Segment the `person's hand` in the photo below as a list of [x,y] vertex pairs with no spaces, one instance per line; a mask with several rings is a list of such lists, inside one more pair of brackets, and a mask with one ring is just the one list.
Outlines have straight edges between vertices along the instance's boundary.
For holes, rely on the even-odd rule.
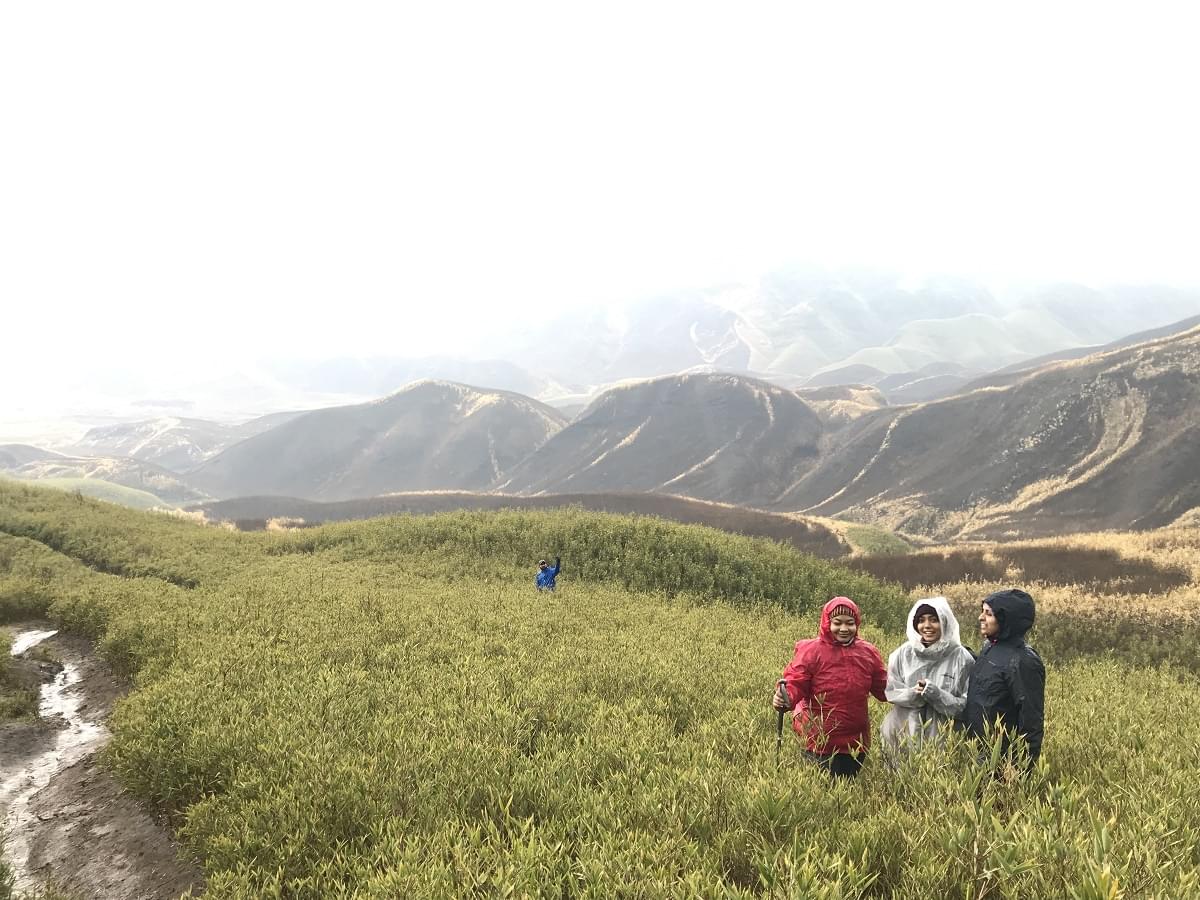
[[791,703],[782,684],[777,684],[775,692],[772,701],[773,707],[778,710],[785,711],[791,708]]
[[927,682],[925,679],[922,679],[917,682],[915,689],[915,693],[920,696],[923,696],[926,690]]

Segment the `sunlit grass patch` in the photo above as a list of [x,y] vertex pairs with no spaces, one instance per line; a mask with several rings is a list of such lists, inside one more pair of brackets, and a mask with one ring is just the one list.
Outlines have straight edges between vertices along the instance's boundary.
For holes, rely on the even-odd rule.
[[891,531],[874,526],[860,525],[851,525],[846,528],[846,537],[856,553],[866,555],[876,555],[885,556],[907,554],[913,549],[909,543]]

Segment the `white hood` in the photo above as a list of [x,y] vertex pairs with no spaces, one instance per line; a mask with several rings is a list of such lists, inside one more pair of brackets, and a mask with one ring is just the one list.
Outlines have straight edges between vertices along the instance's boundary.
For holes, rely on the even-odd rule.
[[[940,656],[950,651],[951,647],[961,647],[959,625],[947,599],[941,596],[917,600],[909,611],[906,623],[909,643],[923,656]],[[942,638],[936,643],[927,647],[922,644],[922,640],[914,625],[915,612],[923,605],[931,606],[938,615],[942,629]]]

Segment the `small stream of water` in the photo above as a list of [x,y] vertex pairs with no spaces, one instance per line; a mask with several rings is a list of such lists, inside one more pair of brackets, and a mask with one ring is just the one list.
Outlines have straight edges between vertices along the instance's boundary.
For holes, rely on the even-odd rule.
[[[3,825],[6,836],[5,855],[14,872],[17,890],[31,890],[37,886],[27,869],[29,850],[26,826],[31,817],[30,804],[34,795],[48,784],[54,776],[100,747],[108,738],[109,732],[102,723],[87,721],[78,710],[84,699],[74,688],[81,678],[78,663],[63,660],[64,667],[50,683],[40,686],[39,717],[66,724],[47,735],[45,746],[36,751],[17,771],[0,776],[0,808],[8,808]],[[12,645],[12,655],[17,656],[56,633],[56,631],[29,631],[17,634]]]

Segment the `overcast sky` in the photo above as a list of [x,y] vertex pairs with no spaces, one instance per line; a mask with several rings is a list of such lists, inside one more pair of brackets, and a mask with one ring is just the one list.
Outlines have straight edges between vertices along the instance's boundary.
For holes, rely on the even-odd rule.
[[1196,29],[1183,4],[929,4],[477,3],[154,3],[7,3],[0,7],[0,258],[6,392],[34,365],[62,372],[140,360],[177,366],[244,356],[448,352],[503,322],[519,322],[566,307],[745,277],[793,261],[1060,279],[1200,283]]

